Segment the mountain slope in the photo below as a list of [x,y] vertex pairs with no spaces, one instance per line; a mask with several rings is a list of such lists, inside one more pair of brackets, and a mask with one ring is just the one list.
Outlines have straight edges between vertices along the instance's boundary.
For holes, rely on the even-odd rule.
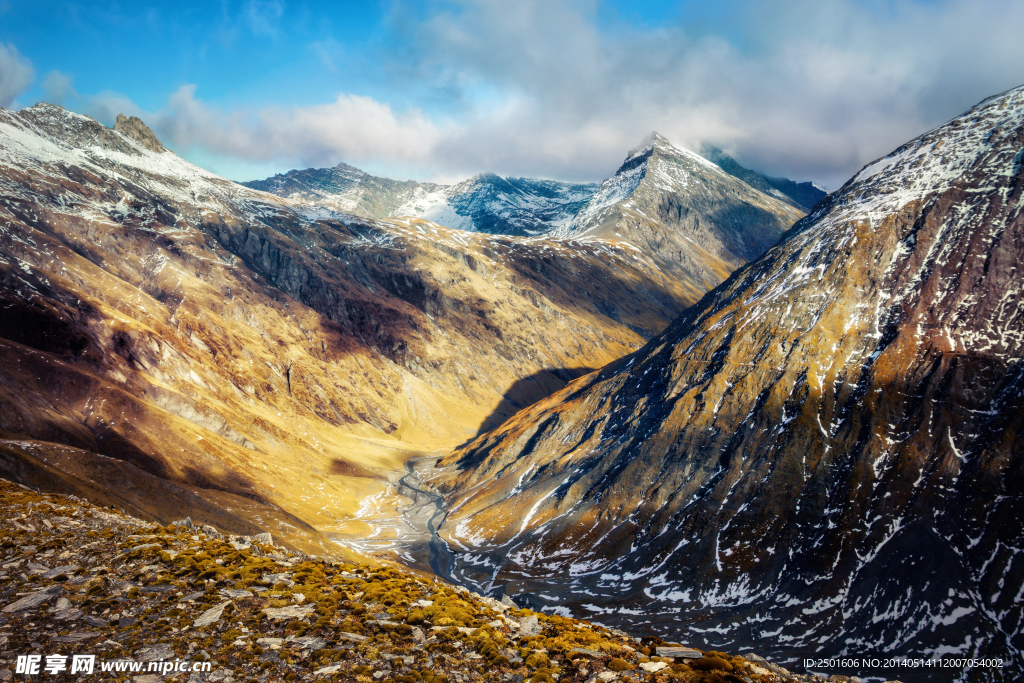
[[571,219],[598,188],[593,184],[573,184],[546,180],[519,178],[502,178],[493,174],[481,174],[454,185],[400,181],[370,175],[343,162],[334,168],[295,170],[260,181],[244,182],[245,186],[285,197],[314,203],[339,211],[369,218],[407,216],[425,219],[454,229],[495,234],[530,236],[545,233]]
[[132,489],[155,492],[144,510],[131,495],[115,500],[147,518],[204,520],[243,529],[256,525],[326,552],[332,547],[315,533],[360,534],[361,500],[391,490],[387,479],[411,454],[451,447],[587,372],[641,346],[694,299],[632,245],[599,240],[520,239],[448,230],[424,221],[364,220],[245,188],[197,168],[164,149],[139,119],[118,119],[117,130],[46,104],[15,112],[0,110],[0,358],[0,470],[16,479],[86,494]]
[[614,176],[606,180],[584,208],[570,221],[556,231],[559,236],[585,236],[627,240],[655,257],[666,270],[693,288],[706,290],[715,286],[736,268],[759,256],[776,243],[781,234],[804,214],[776,198],[758,191],[695,153],[675,147],[659,134],[653,133],[629,154]]
[[534,604],[598,613],[606,622],[639,625],[698,644],[741,646],[757,642],[779,656],[1001,657],[1007,669],[870,671],[907,680],[1001,680],[1024,667],[1021,598],[1024,593],[1024,457],[1024,297],[1019,270],[1024,254],[1024,87],[991,99],[868,166],[789,232],[780,244],[710,293],[641,350],[573,383],[451,455],[433,475],[452,509],[441,533],[464,554],[459,575],[484,586],[531,594]]
[[744,167],[720,149],[713,146],[706,146],[699,150],[700,155],[707,159],[731,175],[742,180],[752,187],[766,194],[776,197],[802,211],[810,212],[817,203],[826,196],[826,192],[810,182],[799,183],[785,178],[767,176]]

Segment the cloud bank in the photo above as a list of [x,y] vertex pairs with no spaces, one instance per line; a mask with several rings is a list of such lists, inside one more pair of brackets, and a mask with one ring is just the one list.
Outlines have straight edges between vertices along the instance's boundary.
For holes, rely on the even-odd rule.
[[[187,156],[190,150],[243,162],[273,162],[286,167],[348,163],[406,170],[419,178],[463,176],[483,171],[574,180],[597,180],[612,173],[627,151],[653,129],[680,145],[716,144],[753,169],[836,187],[865,164],[986,97],[1024,82],[1023,4],[993,0],[970,2],[900,0],[884,3],[859,0],[756,2],[740,0],[723,5],[727,16],[716,23],[696,24],[685,15],[648,29],[617,21],[594,2],[567,0],[525,0],[511,4],[490,0],[406,4],[397,0],[376,60],[392,91],[424,93],[423,107],[403,107],[358,94],[335,93],[326,104],[223,110],[202,100],[193,86],[178,87],[159,111],[142,112],[121,95],[91,96],[84,107],[100,120],[112,119],[117,109],[142,116],[168,145]],[[250,2],[252,29],[270,33],[284,6],[278,2]],[[18,91],[3,65],[0,101]],[[19,58],[12,48],[0,47],[0,65]],[[56,79],[51,87],[67,91],[71,85]],[[445,107],[427,106],[443,99]]]
[[16,98],[31,86],[35,77],[35,71],[30,62],[22,57],[14,46],[0,43],[0,107],[11,108]]

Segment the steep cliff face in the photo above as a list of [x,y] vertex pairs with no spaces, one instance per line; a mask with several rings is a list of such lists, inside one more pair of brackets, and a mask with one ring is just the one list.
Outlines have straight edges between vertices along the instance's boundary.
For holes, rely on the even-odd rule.
[[[1009,663],[1006,671],[975,669],[963,678],[992,681],[1024,666],[1021,601],[1024,590],[1024,471],[1024,295],[1019,267],[1024,258],[1024,88],[996,96],[868,166],[791,230],[780,244],[709,294],[638,352],[585,377],[449,456],[435,475],[453,510],[442,529],[454,548],[463,549],[462,576],[483,585],[530,593],[535,603],[600,614],[603,621],[639,625],[711,645],[773,644],[774,655],[836,654],[1001,656]],[[954,672],[901,672],[900,680],[952,680]]]
[[694,152],[675,147],[661,135],[653,133],[631,151],[614,176],[606,180],[584,208],[570,221],[554,233],[563,236],[588,236],[627,240],[654,256],[667,272],[693,288],[707,290],[717,285],[735,269],[764,253],[804,212],[772,196],[762,193]]
[[454,229],[519,236],[532,236],[546,233],[570,220],[598,189],[596,184],[577,184],[529,178],[503,178],[491,173],[480,174],[454,185],[395,180],[370,175],[354,167],[342,163],[333,168],[296,170],[260,181],[244,182],[245,186],[285,197],[314,203],[339,211],[369,218],[404,216],[425,219]]
[[[244,188],[197,168],[166,151],[138,119],[119,119],[117,131],[56,107],[39,104],[18,113],[0,112],[0,470],[23,479],[91,483],[100,491],[158,479],[203,496],[211,505],[266,522],[277,535],[307,523],[328,532],[358,532],[360,500],[385,488],[380,472],[396,470],[410,453],[455,445],[586,372],[636,349],[695,299],[632,245],[600,240],[528,240],[461,232],[414,220],[384,222],[361,219]],[[179,506],[167,496],[167,515],[183,516]],[[130,465],[103,468],[105,457]]]

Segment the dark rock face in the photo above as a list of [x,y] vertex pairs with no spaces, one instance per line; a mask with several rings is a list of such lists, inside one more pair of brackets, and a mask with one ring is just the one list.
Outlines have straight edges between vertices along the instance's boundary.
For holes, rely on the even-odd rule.
[[[1024,254],[1024,151],[1024,88],[999,95],[865,168],[786,234],[781,243],[709,294],[638,352],[574,383],[457,452],[441,464],[458,468],[443,485],[453,512],[443,528],[454,548],[468,551],[461,575],[482,585],[532,593],[537,604],[569,606],[617,624],[634,624],[696,644],[752,646],[781,658],[828,655],[1001,657],[1007,670],[974,668],[964,680],[999,680],[1024,666],[1022,629],[1024,477],[1024,297],[1019,270]],[[886,671],[902,680],[953,680],[960,671]]]
[[810,182],[799,183],[785,178],[767,176],[742,166],[734,159],[716,147],[709,146],[699,149],[699,153],[731,175],[742,180],[752,187],[766,194],[776,197],[805,212],[810,212],[813,208],[827,193]]
[[502,178],[494,174],[482,174],[454,186],[447,192],[457,215],[469,218],[476,230],[496,234],[527,236],[544,234],[571,219],[587,202],[598,188],[597,184],[573,184],[547,180],[524,178]]

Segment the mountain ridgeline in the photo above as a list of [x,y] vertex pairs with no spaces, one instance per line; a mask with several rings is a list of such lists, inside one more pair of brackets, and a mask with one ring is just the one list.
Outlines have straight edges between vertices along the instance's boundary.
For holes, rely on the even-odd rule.
[[632,245],[598,240],[527,239],[446,229],[423,220],[382,221],[360,218],[246,188],[197,168],[166,150],[140,120],[119,117],[115,128],[43,103],[16,113],[0,110],[0,432],[0,476],[116,505],[164,523],[187,515],[239,533],[256,533],[261,528],[320,555],[340,550],[325,538],[364,533],[360,501],[388,490],[387,476],[412,455],[450,448],[590,371],[638,348],[696,300]]
[[783,240],[690,308],[642,349],[574,382],[442,460],[433,475],[452,510],[440,532],[465,558],[456,575],[483,588],[524,595],[536,606],[591,614],[602,621],[714,646],[760,646],[778,657],[839,656],[1002,657],[1007,669],[888,672],[902,680],[1010,680],[1023,669],[1024,518],[1024,296],[1019,269],[1024,256],[1024,91],[1023,87],[997,96],[869,165],[787,232]]
[[[569,222],[584,209],[602,185],[593,183],[570,183],[530,178],[500,177],[492,173],[482,173],[455,185],[413,181],[400,181],[368,174],[344,162],[330,168],[294,170],[265,179],[243,182],[244,186],[278,195],[319,204],[339,211],[369,218],[408,216],[421,218],[462,230],[525,236],[547,233]],[[827,193],[811,183],[767,176],[746,168],[716,147],[706,146],[700,149],[701,156],[758,191],[785,202],[805,214]],[[616,176],[643,163],[631,153]],[[644,142],[659,140],[662,146],[671,147],[667,140],[655,132]],[[677,149],[677,154],[689,154]]]
[[480,174],[454,185],[412,181],[399,181],[370,175],[354,167],[342,163],[332,168],[296,170],[264,180],[244,182],[244,186],[282,196],[318,204],[337,211],[369,218],[381,218],[406,216],[420,218],[458,230],[520,236],[541,235],[571,219],[597,189],[597,185],[522,178],[503,178],[491,173]]
[[716,163],[674,145],[654,132],[629,154],[615,174],[600,185],[575,184],[483,174],[452,186],[377,178],[343,163],[334,168],[296,170],[245,186],[367,217],[411,216],[463,230],[522,236],[547,234],[554,237],[599,239],[628,242],[651,256],[663,271],[681,284],[694,300],[726,278],[736,268],[757,257],[774,244],[782,233],[806,212],[806,208],[768,184],[764,176],[744,168],[716,149]]

